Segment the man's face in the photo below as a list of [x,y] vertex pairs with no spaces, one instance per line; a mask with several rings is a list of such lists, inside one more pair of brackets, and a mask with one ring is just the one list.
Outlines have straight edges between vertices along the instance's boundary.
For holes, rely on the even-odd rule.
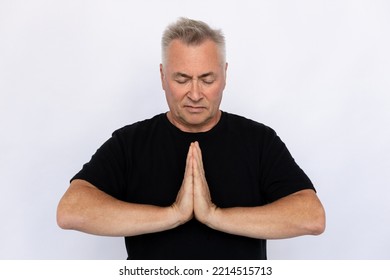
[[173,40],[168,47],[167,51],[165,64],[160,66],[162,85],[166,95],[167,102],[169,107],[168,118],[174,125],[183,131],[190,132],[204,132],[209,130],[216,125],[220,118],[221,113],[219,108],[226,82],[226,76],[227,64],[222,62],[221,55],[217,46],[213,41],[208,40],[197,46],[189,46],[183,43],[179,40]]

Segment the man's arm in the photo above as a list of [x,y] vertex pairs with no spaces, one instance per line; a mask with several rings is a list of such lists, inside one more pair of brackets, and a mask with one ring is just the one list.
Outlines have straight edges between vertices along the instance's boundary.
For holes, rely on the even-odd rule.
[[318,198],[313,190],[302,190],[278,200],[268,205],[255,207],[219,208],[215,208],[212,215],[208,215],[208,220],[203,221],[211,228],[233,234],[264,239],[277,239],[294,237],[304,235],[319,235],[325,230],[325,212]]
[[173,205],[169,207],[161,207],[150,205],[128,203],[117,199],[100,190],[88,182],[83,180],[73,180],[70,186],[60,201],[57,210],[57,222],[60,227],[64,229],[71,229],[93,234],[97,235],[112,236],[131,236],[167,230],[176,227],[192,218],[193,214],[193,188],[191,155],[189,153],[187,157],[187,163],[182,186]]
[[214,229],[232,234],[264,239],[276,239],[293,237],[303,235],[317,235],[322,233],[325,228],[325,212],[323,207],[314,190],[304,190],[297,192],[264,206],[252,207],[219,208],[212,203],[203,167],[201,151],[198,143],[194,143],[194,162],[194,209],[195,217],[203,223]]
[[58,205],[57,214],[57,222],[60,227],[64,229],[70,229],[98,235],[111,236],[128,236],[159,231],[172,228],[178,225],[178,221],[170,207],[165,208],[156,206],[127,203],[116,199],[98,189],[88,182],[83,180],[73,180],[70,186]]

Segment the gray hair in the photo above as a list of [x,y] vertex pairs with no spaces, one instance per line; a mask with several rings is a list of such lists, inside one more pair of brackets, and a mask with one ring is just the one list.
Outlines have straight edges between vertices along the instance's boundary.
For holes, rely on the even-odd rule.
[[226,63],[226,54],[225,39],[223,34],[221,30],[217,29],[213,29],[207,24],[201,21],[194,20],[181,17],[174,23],[168,26],[164,32],[162,38],[162,62],[166,64],[166,59],[167,49],[169,45],[173,40],[178,39],[184,43],[190,46],[196,46],[202,43],[207,40],[211,40],[216,43],[220,51],[222,63]]

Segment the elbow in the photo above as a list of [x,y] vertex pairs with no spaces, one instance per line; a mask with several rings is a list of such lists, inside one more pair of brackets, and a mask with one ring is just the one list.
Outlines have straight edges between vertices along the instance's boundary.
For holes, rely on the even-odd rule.
[[62,229],[70,229],[72,228],[71,224],[71,220],[65,209],[59,205],[57,209],[57,213],[56,217],[57,225]]
[[319,221],[315,223],[314,223],[311,228],[310,230],[310,234],[313,235],[318,235],[322,234],[325,230],[326,226],[325,225],[325,221]]
[[312,235],[318,235],[322,234],[325,230],[326,226],[326,220],[325,213],[323,209],[321,209],[312,219],[308,228],[309,234]]
[[61,229],[68,230],[72,230],[77,229],[77,220],[79,220],[73,211],[68,207],[60,203],[57,209],[56,218],[57,224]]
[[74,180],[66,192],[60,200],[57,208],[56,217],[57,225],[62,229],[83,231],[87,217],[88,200],[85,199],[85,197],[89,197],[91,188],[89,185],[84,185],[84,182],[80,182],[79,180]]

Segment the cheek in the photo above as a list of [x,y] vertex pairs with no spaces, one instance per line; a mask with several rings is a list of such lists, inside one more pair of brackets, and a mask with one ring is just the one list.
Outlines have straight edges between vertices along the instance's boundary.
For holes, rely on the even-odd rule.
[[223,91],[223,87],[219,86],[217,87],[212,89],[212,91],[210,91],[210,96],[209,94],[210,100],[211,100],[215,102],[219,102],[222,98]]
[[170,92],[173,97],[178,100],[179,100],[183,99],[186,95],[189,89],[188,90],[188,85],[181,85],[177,83],[170,83],[169,86]]
[[179,87],[172,84],[167,83],[166,86],[165,91],[167,99],[170,103],[176,103],[180,101],[184,95],[184,94],[181,93],[184,92],[182,88]]

